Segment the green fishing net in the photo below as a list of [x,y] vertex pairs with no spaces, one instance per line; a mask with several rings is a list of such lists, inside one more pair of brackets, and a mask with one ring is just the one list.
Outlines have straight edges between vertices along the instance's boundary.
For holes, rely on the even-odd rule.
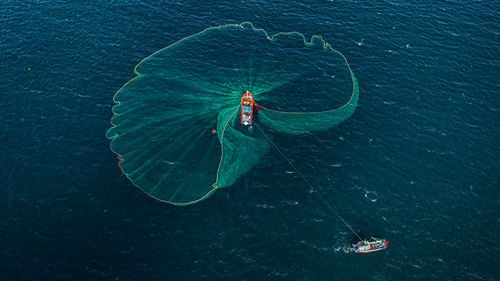
[[253,95],[256,103],[264,108],[254,115],[255,125],[265,127],[270,131],[295,135],[328,129],[346,119],[354,112],[358,99],[358,88],[356,80],[344,56],[333,48],[320,37],[314,36],[308,42],[302,34],[294,32],[278,33],[272,36],[248,23],[209,28],[201,32],[183,39],[149,56],[135,67],[137,76],[124,85],[114,96],[112,126],[106,134],[111,141],[111,150],[118,155],[120,168],[131,182],[147,194],[159,200],[178,205],[188,205],[206,198],[219,188],[231,186],[252,168],[270,148],[270,144],[259,131],[240,124],[240,106],[242,94],[248,89]]

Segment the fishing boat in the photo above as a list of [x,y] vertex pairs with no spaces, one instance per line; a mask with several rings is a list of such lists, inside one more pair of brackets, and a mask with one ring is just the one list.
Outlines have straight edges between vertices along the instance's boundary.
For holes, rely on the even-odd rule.
[[241,106],[241,116],[240,120],[241,124],[246,125],[251,125],[253,122],[253,113],[254,103],[253,96],[248,90],[242,95]]
[[371,237],[371,239],[369,240],[360,241],[356,244],[352,245],[355,252],[356,253],[368,253],[377,251],[384,250],[386,249],[389,243],[389,242],[383,239]]

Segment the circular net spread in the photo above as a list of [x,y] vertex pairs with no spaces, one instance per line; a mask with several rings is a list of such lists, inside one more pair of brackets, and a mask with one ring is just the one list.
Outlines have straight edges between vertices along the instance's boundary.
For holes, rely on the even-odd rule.
[[153,54],[142,61],[134,68],[137,76],[124,85],[114,96],[112,126],[106,134],[111,141],[111,150],[118,155],[120,167],[132,183],[149,195],[159,200],[178,205],[186,205],[195,203],[206,198],[219,188],[231,186],[242,176],[254,167],[271,146],[259,132],[240,124],[240,107],[242,94],[249,90],[253,95],[255,103],[264,108],[253,115],[255,123],[272,131],[296,135],[331,128],[346,119],[354,112],[358,99],[358,85],[347,61],[341,53],[335,50],[319,36],[314,36],[308,42],[302,34],[295,32],[278,33],[270,37],[264,30],[254,28],[250,22],[209,28],[201,32],[183,39]]

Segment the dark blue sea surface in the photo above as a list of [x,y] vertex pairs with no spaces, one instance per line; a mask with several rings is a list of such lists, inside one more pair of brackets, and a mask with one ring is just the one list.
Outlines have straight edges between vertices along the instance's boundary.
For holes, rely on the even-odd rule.
[[[498,280],[500,273],[498,234],[500,230],[500,95],[500,6],[494,1],[236,1],[12,1],[0,2],[0,205],[0,280]],[[348,251],[355,237],[284,162],[276,151],[270,153],[248,174],[231,187],[219,191],[201,203],[182,208],[155,201],[137,189],[122,174],[104,133],[110,126],[112,95],[134,75],[133,66],[152,53],[206,27],[248,21],[269,32],[298,31],[309,37],[317,33],[347,57],[360,85],[359,105],[353,116],[330,131],[299,136],[276,135],[272,137],[296,166],[357,231],[366,236],[384,237],[391,242],[387,250],[363,256]]]

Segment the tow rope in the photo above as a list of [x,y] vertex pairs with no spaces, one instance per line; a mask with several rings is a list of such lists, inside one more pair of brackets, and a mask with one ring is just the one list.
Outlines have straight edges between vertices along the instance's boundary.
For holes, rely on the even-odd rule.
[[318,196],[323,202],[349,229],[361,242],[363,240],[353,229],[338,212],[318,191],[305,177],[293,164],[277,146],[269,137],[260,127],[257,123],[254,123],[255,125],[264,136],[281,155],[288,163],[297,173],[302,179]]

